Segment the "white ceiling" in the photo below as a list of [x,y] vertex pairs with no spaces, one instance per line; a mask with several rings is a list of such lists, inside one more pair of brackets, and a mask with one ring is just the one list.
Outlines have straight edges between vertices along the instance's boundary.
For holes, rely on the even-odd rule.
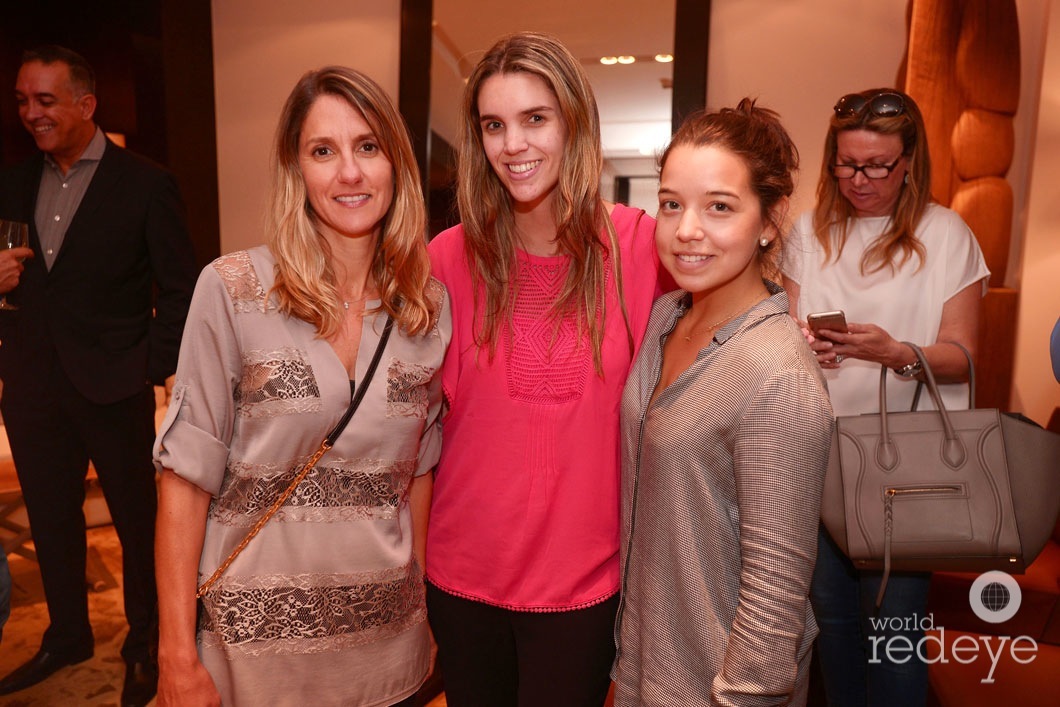
[[[643,158],[640,149],[651,152],[664,146],[670,135],[671,91],[662,84],[672,78],[672,64],[662,64],[648,59],[658,53],[671,53],[673,45],[674,0],[657,0],[645,11],[646,0],[537,0],[533,3],[484,3],[473,0],[434,0],[436,54],[441,51],[450,70],[462,73],[464,78],[477,60],[500,36],[517,31],[543,31],[556,35],[582,62],[593,85],[600,112],[605,159],[624,166],[614,171],[624,174],[654,174],[652,157]],[[644,58],[633,64],[606,66],[599,63],[599,56],[631,55]]]

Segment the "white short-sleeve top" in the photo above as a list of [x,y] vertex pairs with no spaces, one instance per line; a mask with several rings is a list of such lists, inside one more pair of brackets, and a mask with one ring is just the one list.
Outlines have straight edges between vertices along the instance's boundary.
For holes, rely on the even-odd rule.
[[[803,321],[809,313],[843,309],[848,322],[877,324],[896,339],[924,346],[936,343],[945,302],[971,284],[982,280],[985,295],[989,271],[974,235],[958,214],[937,204],[929,204],[915,232],[928,253],[923,265],[916,256],[897,266],[863,274],[861,267],[863,255],[890,224],[890,216],[851,219],[843,252],[826,263],[822,247],[813,234],[812,212],[801,215],[785,247],[783,274],[799,284],[798,317]],[[878,412],[880,364],[848,358],[840,368],[824,371],[836,416]],[[917,383],[888,374],[888,409],[909,410]],[[968,384],[940,385],[946,408],[965,409],[968,404]],[[929,395],[922,395],[920,409],[933,407]]]

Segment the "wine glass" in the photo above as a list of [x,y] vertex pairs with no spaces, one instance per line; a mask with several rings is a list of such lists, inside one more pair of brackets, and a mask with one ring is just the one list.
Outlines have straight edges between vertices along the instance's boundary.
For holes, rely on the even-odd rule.
[[[0,219],[0,250],[21,247],[28,247],[29,243],[29,231],[28,224],[12,221]],[[0,310],[17,310],[17,306],[10,304],[6,301],[6,295],[0,297]]]

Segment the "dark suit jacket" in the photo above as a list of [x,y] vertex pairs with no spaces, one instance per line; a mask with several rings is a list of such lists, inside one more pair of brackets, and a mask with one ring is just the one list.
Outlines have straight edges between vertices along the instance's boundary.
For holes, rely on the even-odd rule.
[[98,404],[114,403],[142,391],[148,381],[158,385],[175,370],[180,340],[197,272],[178,188],[172,175],[152,162],[108,142],[99,166],[67,231],[51,271],[45,268],[34,220],[37,193],[44,163],[42,154],[4,172],[0,180],[0,217],[29,223],[31,246],[37,256],[27,260],[19,285],[7,297],[19,310],[0,312],[0,373],[6,392],[39,382],[52,348],[69,379],[84,396]]

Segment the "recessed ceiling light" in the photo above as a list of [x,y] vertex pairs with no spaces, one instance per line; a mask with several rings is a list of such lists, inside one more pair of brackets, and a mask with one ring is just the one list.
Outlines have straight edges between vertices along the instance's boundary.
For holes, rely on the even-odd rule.
[[623,64],[631,64],[636,61],[636,57],[629,55],[624,55],[622,56],[618,56],[617,59],[618,63]]
[[661,63],[668,63],[673,62],[674,58],[672,54],[657,54],[653,57],[655,61]]
[[613,56],[600,57],[600,63],[606,65],[613,65],[619,62],[619,58]]

